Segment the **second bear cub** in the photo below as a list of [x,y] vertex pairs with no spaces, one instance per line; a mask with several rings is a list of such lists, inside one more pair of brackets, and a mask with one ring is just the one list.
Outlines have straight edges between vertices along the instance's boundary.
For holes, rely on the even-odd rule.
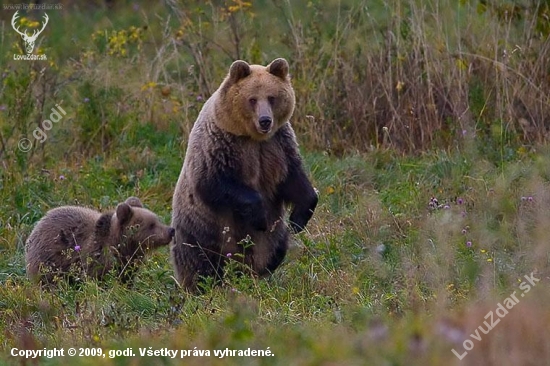
[[135,197],[131,197],[119,204],[114,212],[102,213],[88,208],[73,206],[64,206],[50,210],[37,224],[26,242],[26,267],[28,276],[32,279],[51,282],[58,277],[81,275],[85,274],[94,278],[100,278],[113,269],[117,275],[127,279],[128,270],[140,261],[151,250],[169,244],[174,236],[175,230],[161,222],[154,213],[144,208],[140,200]]

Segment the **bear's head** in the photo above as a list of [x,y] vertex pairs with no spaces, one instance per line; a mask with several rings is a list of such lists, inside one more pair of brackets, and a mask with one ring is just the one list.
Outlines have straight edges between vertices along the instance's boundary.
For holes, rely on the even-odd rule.
[[141,258],[148,252],[156,248],[169,244],[175,235],[175,229],[166,225],[161,222],[156,214],[144,208],[140,200],[135,197],[130,197],[124,202],[117,205],[114,215],[103,215],[96,225],[96,236],[111,237],[116,238],[116,243],[109,243],[115,251],[120,257],[128,259]]
[[295,104],[295,96],[290,79],[288,62],[281,57],[271,62],[268,66],[250,65],[243,60],[234,61],[230,68],[229,73],[218,90],[220,99],[216,101],[216,122],[220,128],[237,136],[247,136],[259,141],[266,140],[273,136],[278,129],[288,122],[294,110]]

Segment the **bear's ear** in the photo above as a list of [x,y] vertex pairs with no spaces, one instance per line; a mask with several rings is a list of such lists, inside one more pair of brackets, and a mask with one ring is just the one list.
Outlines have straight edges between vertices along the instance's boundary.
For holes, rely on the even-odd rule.
[[124,225],[129,222],[133,215],[133,211],[131,207],[128,203],[124,202],[119,204],[116,209],[116,215],[118,222],[119,225]]
[[129,205],[133,207],[138,207],[143,208],[143,205],[139,198],[132,196],[133,197],[129,197],[125,202]]
[[241,79],[247,77],[251,72],[250,66],[247,62],[240,60],[236,60],[238,61],[233,62],[230,68],[229,75],[229,79],[234,83],[235,83]]
[[267,71],[273,75],[286,80],[287,77],[289,72],[289,65],[287,61],[283,58],[278,58],[274,60],[267,66]]

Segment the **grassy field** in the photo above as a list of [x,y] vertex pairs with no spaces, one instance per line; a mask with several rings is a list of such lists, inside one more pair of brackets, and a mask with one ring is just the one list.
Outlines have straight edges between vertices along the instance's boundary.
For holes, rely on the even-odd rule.
[[[167,1],[66,2],[58,9],[45,10],[50,19],[33,52],[48,56],[46,61],[14,60],[14,54],[24,54],[23,42],[10,25],[15,9],[0,8],[0,364],[87,365],[265,364],[270,365],[550,365],[549,255],[550,201],[550,82],[549,3],[429,0],[325,1]],[[237,268],[229,266],[223,286],[208,286],[201,295],[188,295],[177,286],[165,247],[152,255],[129,285],[110,277],[102,282],[61,283],[55,290],[42,289],[25,277],[24,244],[33,227],[49,208],[73,203],[105,211],[135,194],[166,223],[170,222],[172,193],[183,162],[188,133],[204,101],[217,88],[233,59],[265,64],[278,56],[289,60],[298,103],[293,121],[312,182],[320,192],[320,203],[306,232],[299,234],[284,264],[270,278],[260,280],[237,275]],[[19,12],[22,29],[41,29],[42,11]],[[34,361],[20,356],[21,351],[63,349],[64,355],[49,353]],[[44,125],[57,104],[67,113],[56,123]]]

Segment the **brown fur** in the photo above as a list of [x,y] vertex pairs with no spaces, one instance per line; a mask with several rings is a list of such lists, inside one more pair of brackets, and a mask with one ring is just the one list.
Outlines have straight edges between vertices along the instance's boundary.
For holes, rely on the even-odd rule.
[[[219,88],[204,105],[190,135],[184,164],[174,192],[172,226],[177,230],[171,250],[171,255],[177,280],[187,289],[194,290],[199,276],[220,276],[228,254],[242,253],[245,262],[256,275],[264,275],[275,270],[284,258],[288,244],[288,232],[284,217],[284,204],[291,205],[293,209],[290,219],[295,221],[295,232],[302,230],[312,214],[317,202],[317,196],[303,169],[294,133],[289,121],[295,107],[295,97],[288,73],[288,63],[283,59],[276,59],[269,66],[249,65],[243,61],[234,61],[228,75]],[[245,248],[244,242],[253,242],[252,246]]]
[[156,215],[143,207],[141,201],[135,197],[130,197],[125,202],[118,205],[115,211],[103,214],[88,208],[72,206],[64,206],[50,210],[38,223],[27,240],[25,257],[28,277],[50,283],[57,277],[80,275],[84,274],[96,278],[100,278],[112,269],[116,269],[118,274],[123,274],[127,267],[131,267],[144,257],[146,253],[158,247],[169,244],[174,234],[174,229],[162,224]]

